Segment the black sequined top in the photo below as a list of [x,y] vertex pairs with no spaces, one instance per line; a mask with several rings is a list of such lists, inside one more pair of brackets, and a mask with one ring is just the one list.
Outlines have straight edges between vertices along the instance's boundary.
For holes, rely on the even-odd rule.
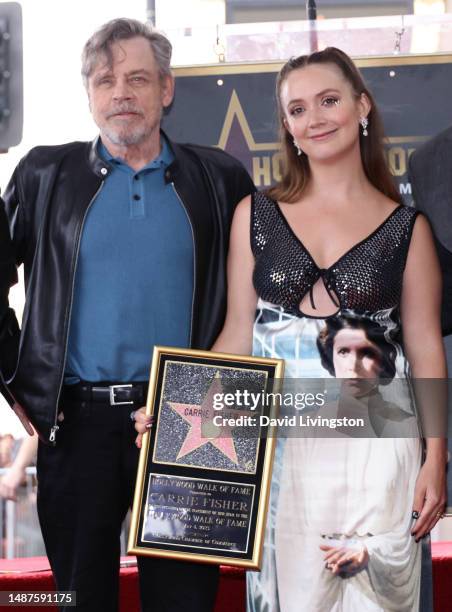
[[299,310],[299,305],[318,280],[322,277],[326,288],[339,310],[346,310],[374,312],[397,307],[400,301],[403,275],[412,231],[417,211],[401,204],[371,234],[351,248],[327,269],[320,269],[302,243],[295,235],[277,203],[263,193],[255,193],[252,200],[251,245],[255,260],[253,283],[259,297],[263,300],[282,307],[285,312],[298,317],[306,316]]

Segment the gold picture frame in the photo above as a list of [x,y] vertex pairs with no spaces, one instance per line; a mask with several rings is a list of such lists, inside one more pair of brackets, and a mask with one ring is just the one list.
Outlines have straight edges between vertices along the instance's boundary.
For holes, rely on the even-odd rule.
[[128,547],[129,554],[154,556],[256,569],[260,567],[270,488],[276,429],[271,420],[277,415],[278,407],[275,402],[284,371],[283,360],[156,346],[153,354],[146,412],[155,418],[151,430],[143,436],[133,505]]

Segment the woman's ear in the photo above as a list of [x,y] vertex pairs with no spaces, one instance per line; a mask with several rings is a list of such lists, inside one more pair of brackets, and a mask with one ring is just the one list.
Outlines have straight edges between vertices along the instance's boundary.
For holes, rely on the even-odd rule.
[[283,125],[285,129],[291,138],[292,138],[292,134],[290,130],[289,125],[285,117],[282,120]]
[[372,107],[371,103],[367,95],[364,92],[360,95],[358,103],[359,109],[359,113],[360,117],[367,117]]

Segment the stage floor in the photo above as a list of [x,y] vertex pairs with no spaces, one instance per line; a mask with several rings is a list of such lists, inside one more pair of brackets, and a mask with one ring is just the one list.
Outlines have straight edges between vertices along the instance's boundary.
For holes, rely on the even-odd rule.
[[[33,557],[7,560],[0,560],[0,592],[15,591],[28,592],[33,591],[50,591],[54,589],[53,581],[47,557]],[[452,593],[452,541],[432,543],[433,572],[434,582],[435,612],[447,612],[451,611]],[[219,590],[215,608],[215,612],[245,612],[245,578],[243,570],[232,568],[222,567]],[[123,557],[121,561],[120,580],[120,612],[139,612],[138,593],[138,578],[135,557]],[[20,606],[21,611],[35,612],[36,607]],[[38,607],[41,612],[54,611],[56,607]],[[0,606],[0,610],[11,610],[11,607]]]

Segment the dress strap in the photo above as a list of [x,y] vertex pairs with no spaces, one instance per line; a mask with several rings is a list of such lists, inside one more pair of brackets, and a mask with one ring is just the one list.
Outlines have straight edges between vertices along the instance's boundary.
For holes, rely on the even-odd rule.
[[275,202],[263,192],[255,192],[251,197],[251,212],[250,235],[251,248],[255,258],[260,255],[269,241],[271,241],[281,222],[276,207]]

